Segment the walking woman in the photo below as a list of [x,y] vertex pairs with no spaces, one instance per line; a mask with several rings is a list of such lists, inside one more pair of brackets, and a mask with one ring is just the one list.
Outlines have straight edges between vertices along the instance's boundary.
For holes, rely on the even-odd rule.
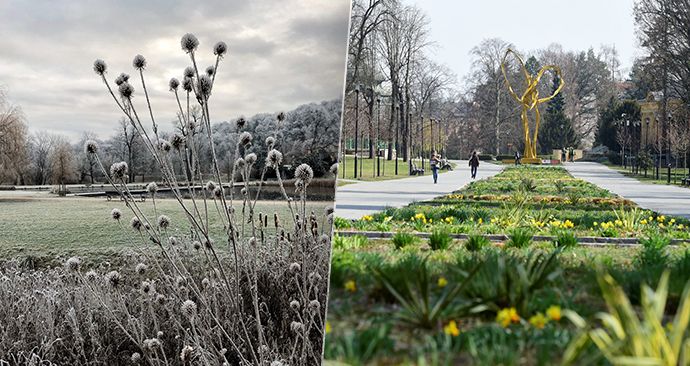
[[477,171],[479,164],[479,160],[478,155],[476,151],[474,151],[469,161],[469,165],[471,168],[471,178],[474,179],[476,178]]
[[437,153],[434,149],[430,158],[430,164],[432,172],[434,183],[435,184],[437,184],[439,166],[440,164],[440,157]]

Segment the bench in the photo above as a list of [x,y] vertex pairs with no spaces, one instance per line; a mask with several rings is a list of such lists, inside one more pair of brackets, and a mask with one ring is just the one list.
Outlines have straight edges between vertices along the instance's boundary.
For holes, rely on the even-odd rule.
[[681,181],[681,184],[685,186],[690,186],[690,176],[689,176],[685,178],[684,177]]
[[412,168],[411,175],[424,175],[424,169],[422,169],[418,168],[416,164],[412,164]]

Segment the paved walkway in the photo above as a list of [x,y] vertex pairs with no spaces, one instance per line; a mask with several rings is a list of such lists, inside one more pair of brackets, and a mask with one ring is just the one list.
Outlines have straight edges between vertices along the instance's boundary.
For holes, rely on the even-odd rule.
[[[438,184],[433,184],[433,179],[430,172],[423,176],[375,182],[363,182],[337,187],[335,216],[351,219],[358,219],[365,215],[377,212],[389,207],[401,207],[413,202],[427,200],[455,191],[468,184],[471,180],[468,160],[453,161],[457,164],[455,170],[439,175]],[[486,162],[481,162],[478,172],[477,179],[483,179],[494,175],[503,170],[500,166]]]
[[585,180],[620,196],[633,201],[641,207],[668,215],[675,215],[690,218],[690,189],[667,185],[643,183],[633,178],[628,177],[602,164],[586,162],[578,162],[574,163],[565,163],[565,168],[575,177]]

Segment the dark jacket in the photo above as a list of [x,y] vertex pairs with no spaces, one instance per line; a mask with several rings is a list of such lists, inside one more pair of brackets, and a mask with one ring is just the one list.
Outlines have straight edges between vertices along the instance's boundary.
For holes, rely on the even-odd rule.
[[474,167],[478,167],[479,165],[479,160],[477,155],[473,155],[470,159],[469,162],[469,166]]

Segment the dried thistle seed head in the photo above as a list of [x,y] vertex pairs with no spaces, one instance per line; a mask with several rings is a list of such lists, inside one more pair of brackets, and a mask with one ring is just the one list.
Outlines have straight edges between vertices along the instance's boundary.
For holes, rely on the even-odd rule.
[[178,244],[178,239],[176,237],[172,236],[170,237],[169,238],[169,243],[174,246]]
[[197,312],[197,306],[195,302],[191,300],[188,300],[184,301],[181,307],[181,311],[184,316],[191,320],[192,319],[196,316]]
[[338,163],[333,163],[335,164],[331,165],[330,169],[329,169],[332,174],[337,175],[338,171],[339,165]]
[[247,154],[244,158],[247,164],[251,165],[257,162],[257,155],[254,153],[249,153],[251,154]]
[[148,295],[154,293],[155,293],[155,288],[153,282],[146,280],[148,281],[143,281],[141,285],[141,292],[146,295]]
[[206,74],[210,77],[214,75],[215,73],[215,67],[213,66],[208,66],[205,71],[206,71]]
[[273,149],[267,154],[266,161],[266,165],[277,169],[280,165],[282,162],[283,156],[281,152],[275,149]]
[[216,186],[218,187],[215,187],[213,193],[215,198],[219,199],[224,196],[225,192],[224,188],[220,186]]
[[105,276],[106,281],[110,286],[114,287],[118,287],[121,283],[121,276],[119,272],[117,271],[109,271]]
[[176,279],[175,283],[177,288],[181,288],[185,286],[186,282],[186,280],[181,276],[177,276]]
[[211,249],[213,247],[214,243],[213,239],[207,238],[203,240],[204,246],[209,249]]
[[166,229],[168,228],[170,224],[170,220],[168,216],[164,215],[160,215],[157,220],[158,226],[162,229]]
[[284,363],[283,362],[279,360],[275,360],[270,363],[270,366],[284,366]]
[[192,132],[196,129],[197,125],[197,124],[194,120],[190,120],[187,124],[187,129],[191,132]]
[[296,262],[294,262],[290,264],[289,268],[290,272],[296,273],[301,271],[301,265],[298,263]]
[[157,338],[159,338],[159,339],[163,337],[164,333],[165,332],[159,331],[157,333]]
[[187,66],[183,71],[183,77],[186,78],[191,78],[193,79],[195,75],[195,69],[191,66]]
[[72,272],[76,272],[80,269],[81,265],[81,260],[77,257],[71,257],[66,261],[65,266],[68,270]]
[[177,90],[180,84],[179,80],[178,79],[173,77],[173,78],[170,79],[169,84],[170,91],[174,91]]
[[130,358],[130,359],[132,363],[136,364],[140,362],[142,358],[141,354],[137,352],[133,352]]
[[142,70],[145,69],[146,65],[146,60],[144,56],[139,54],[137,54],[133,59],[132,64],[134,68],[138,70]]
[[150,224],[147,222],[143,224],[144,228],[148,230],[151,228]]
[[136,273],[140,275],[144,275],[147,271],[148,270],[148,266],[147,265],[143,263],[140,263],[136,265],[135,269]]
[[295,191],[296,193],[300,193],[304,191],[305,187],[304,181],[300,179],[296,179],[294,183],[296,188]]
[[185,91],[190,92],[193,90],[193,79],[189,77],[184,77],[183,81],[182,82],[182,87]]
[[251,133],[245,131],[241,133],[238,140],[238,144],[241,146],[245,146],[249,145],[252,141],[253,138]]
[[290,326],[291,330],[296,333],[299,333],[303,331],[304,330],[304,326],[301,322],[295,321],[293,321]]
[[107,65],[106,65],[105,61],[104,61],[100,59],[96,59],[93,65],[93,69],[96,73],[97,74],[102,76],[106,73],[107,69]]
[[184,363],[191,362],[192,359],[194,355],[195,350],[194,347],[188,345],[184,347],[183,347],[181,352],[180,355],[180,360]]
[[159,142],[159,147],[158,145],[159,150],[165,153],[171,152],[172,146],[168,141],[163,140]]
[[258,243],[257,238],[255,237],[251,237],[250,239],[249,237],[248,244],[252,247],[256,247]]
[[322,280],[322,276],[317,272],[311,272],[308,276],[308,278],[311,284],[314,285],[321,281]]
[[230,215],[233,215],[235,212],[235,208],[232,206],[228,205],[227,210]]
[[201,249],[201,243],[198,241],[194,241],[193,244],[194,249],[197,250]]
[[317,300],[311,300],[309,304],[309,309],[314,312],[315,312],[319,311],[320,307],[320,302]]
[[314,175],[312,168],[307,164],[301,164],[296,168],[295,173],[295,178],[303,181],[305,185],[308,185],[311,181]]
[[145,350],[146,349],[149,351],[153,352],[160,348],[161,348],[162,344],[160,340],[156,338],[152,338],[148,339],[145,339],[143,342]]
[[114,220],[118,220],[121,218],[122,214],[120,210],[116,208],[113,208],[111,212],[111,216]]
[[187,53],[194,52],[197,48],[199,44],[197,37],[190,33],[186,33],[181,39],[181,48]]
[[285,120],[286,116],[284,112],[279,112],[281,113],[278,113],[277,117],[276,117],[279,122],[281,122]]
[[236,169],[242,169],[245,167],[246,161],[242,158],[241,157],[236,159],[235,164]]
[[208,288],[210,285],[210,280],[208,278],[204,278],[204,280],[203,278],[201,284],[203,288]]
[[133,217],[130,222],[130,226],[135,230],[140,231],[142,228],[142,223],[139,218],[135,217]]
[[270,149],[274,146],[275,142],[275,138],[271,136],[270,136],[265,139],[265,145]]
[[209,75],[201,75],[198,80],[197,85],[197,93],[202,97],[208,99],[208,97],[210,97],[212,89],[212,81]]
[[169,143],[175,150],[180,151],[184,145],[185,141],[184,137],[176,133],[175,132],[171,138]]
[[119,86],[124,83],[128,82],[128,81],[130,77],[129,75],[125,73],[121,73],[114,81],[117,86]]
[[242,196],[247,196],[247,189],[244,187],[243,187],[240,192]]
[[120,84],[118,89],[119,91],[120,96],[126,99],[131,99],[132,96],[134,92],[134,89],[132,85],[127,82],[122,82],[124,83]]
[[85,142],[84,149],[85,153],[90,154],[96,154],[98,150],[98,146],[96,142],[93,140],[89,140]]
[[92,282],[96,281],[99,278],[98,273],[92,270],[91,270],[87,272],[86,271],[85,277],[87,281]]
[[236,127],[238,131],[244,127],[246,123],[246,119],[242,116],[241,116],[235,121]]
[[158,187],[156,183],[154,182],[150,182],[146,187],[147,192],[153,195],[158,192]]
[[113,163],[110,168],[110,170],[111,178],[116,179],[122,179],[127,176],[128,172],[128,166],[126,162],[116,162],[118,163]]
[[160,294],[159,293],[156,297],[156,302],[159,304],[163,304],[165,303],[167,299],[164,295]]
[[227,53],[228,48],[226,43],[222,41],[220,41],[215,44],[213,49],[214,55],[221,57]]
[[206,184],[206,190],[212,192],[216,187],[215,182],[211,181],[208,181]]

